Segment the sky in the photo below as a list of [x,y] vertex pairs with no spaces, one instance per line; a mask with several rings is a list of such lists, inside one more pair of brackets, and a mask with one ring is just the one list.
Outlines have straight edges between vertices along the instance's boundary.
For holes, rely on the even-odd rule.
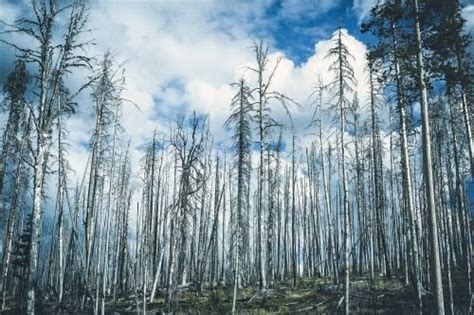
[[[90,25],[96,44],[90,48],[89,53],[100,58],[107,50],[111,51],[118,63],[124,63],[126,82],[125,98],[132,100],[139,108],[129,103],[124,104],[123,124],[132,149],[132,169],[137,172],[144,142],[150,141],[154,130],[167,132],[178,113],[195,111],[209,115],[211,131],[215,138],[213,142],[224,147],[229,145],[230,133],[222,127],[230,112],[230,101],[235,92],[229,84],[243,76],[251,76],[245,69],[253,64],[254,58],[251,48],[254,41],[263,37],[270,47],[270,60],[273,64],[278,57],[282,59],[273,83],[273,88],[291,97],[302,106],[291,108],[300,147],[309,144],[313,136],[307,126],[311,117],[311,96],[319,74],[327,82],[331,80],[328,69],[331,61],[325,57],[331,45],[330,38],[339,25],[344,29],[346,43],[354,56],[353,65],[358,83],[356,89],[362,105],[366,104],[368,86],[364,58],[367,38],[359,31],[360,24],[367,15],[375,0],[274,0],[244,1],[182,0],[175,1],[133,0],[91,0]],[[70,162],[77,175],[83,173],[88,153],[88,144],[93,126],[90,114],[92,109],[89,96],[90,92],[85,91],[78,98],[78,113],[67,122],[71,132],[68,137]],[[11,23],[28,12],[28,0],[0,0],[0,20]],[[0,85],[12,68],[15,52],[4,45],[0,45]],[[474,2],[464,1],[464,13],[469,30],[474,30]],[[273,108],[275,119],[285,120],[285,112],[275,104]],[[69,79],[72,86],[79,84],[80,77],[74,76]],[[27,44],[23,38],[12,38],[16,42]],[[328,116],[327,125],[332,120]]]

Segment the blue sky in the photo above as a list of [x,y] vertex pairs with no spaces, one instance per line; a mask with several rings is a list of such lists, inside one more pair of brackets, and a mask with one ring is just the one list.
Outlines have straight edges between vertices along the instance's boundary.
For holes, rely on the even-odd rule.
[[[326,38],[340,25],[348,30],[357,37],[363,36],[359,30],[359,21],[363,10],[376,0],[286,0],[260,0],[255,7],[251,1],[221,1],[225,6],[229,5],[234,7],[234,10],[221,10],[215,16],[216,22],[224,17],[232,19],[240,7],[254,7],[259,12],[254,15],[261,21],[244,19],[236,22],[248,23],[244,28],[256,38],[261,37],[265,38],[271,42],[274,48],[281,50],[297,64],[306,61],[313,52],[314,44],[318,41]],[[28,13],[28,0],[0,0],[0,7],[3,11],[0,15],[0,19],[12,22],[13,18]],[[118,3],[131,9],[156,3],[166,4],[171,2],[164,1],[143,0],[90,0],[93,11],[99,6],[112,6]],[[180,1],[183,5],[204,6],[211,1],[193,1]],[[2,63],[2,71],[7,63]],[[6,56],[11,54],[7,52]]]
[[268,27],[271,34],[275,41],[275,47],[283,51],[287,55],[297,64],[305,61],[313,54],[314,50],[311,44],[327,38],[339,25],[349,30],[349,32],[357,37],[361,36],[359,29],[359,19],[358,12],[353,8],[353,4],[351,0],[344,0],[342,1],[335,1],[329,6],[319,8],[316,2],[312,2],[303,9],[298,10],[297,14],[285,14],[286,6],[282,1],[275,1],[266,11],[265,18],[272,22]]
[[[91,0],[90,25],[95,30],[91,34],[97,45],[90,48],[89,54],[99,58],[108,48],[112,51],[118,64],[125,61],[127,91],[124,96],[139,105],[140,110],[129,104],[124,105],[124,129],[133,149],[132,160],[137,170],[144,143],[150,140],[154,130],[168,132],[173,118],[177,112],[194,110],[202,114],[209,114],[211,131],[217,143],[224,147],[229,144],[230,134],[222,127],[230,112],[229,104],[234,92],[229,84],[236,81],[243,75],[252,81],[252,77],[245,71],[245,67],[253,64],[255,58],[250,48],[254,40],[262,37],[269,43],[271,64],[279,57],[283,58],[273,83],[273,88],[290,96],[302,104],[302,109],[291,108],[293,117],[298,129],[298,144],[303,147],[309,144],[313,137],[306,128],[312,113],[310,97],[319,74],[327,82],[332,79],[328,71],[329,60],[324,59],[331,44],[331,36],[340,24],[347,32],[347,44],[355,58],[353,63],[358,81],[357,90],[363,106],[367,95],[367,89],[364,57],[366,50],[365,39],[359,31],[359,24],[369,10],[375,0],[267,0],[249,1],[185,0],[177,1],[132,0]],[[88,152],[83,144],[88,142],[93,125],[90,118],[91,106],[88,91],[79,95],[77,114],[68,121],[71,165],[81,174]],[[0,0],[0,19],[10,23],[27,13],[29,0]],[[0,85],[13,67],[14,51],[0,44]],[[465,17],[469,19],[468,24],[469,29],[474,29],[474,7],[471,0],[465,0]],[[72,88],[84,81],[83,74],[75,74],[67,79]],[[287,114],[280,108],[274,107],[274,118],[284,120]],[[6,37],[22,45],[32,45],[26,39],[18,37]],[[331,120],[329,116],[324,122],[326,127],[330,129]]]

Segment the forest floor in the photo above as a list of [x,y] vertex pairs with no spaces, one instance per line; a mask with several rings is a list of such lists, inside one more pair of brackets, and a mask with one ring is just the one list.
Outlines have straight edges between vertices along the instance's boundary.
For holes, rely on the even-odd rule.
[[[297,286],[293,287],[291,282],[282,282],[274,283],[271,288],[260,292],[257,287],[248,287],[239,290],[236,307],[236,314],[280,314],[285,313],[316,314],[336,314],[343,313],[343,288],[334,284],[330,279],[314,278],[298,279]],[[364,314],[416,314],[416,293],[412,287],[405,285],[404,279],[398,278],[387,279],[383,278],[372,280],[364,278],[351,279],[350,293],[351,313]],[[188,288],[179,289],[175,294],[172,305],[168,308],[165,304],[165,297],[164,292],[158,292],[153,303],[147,303],[147,314],[231,314],[233,286],[217,286],[216,288],[204,287],[199,295]],[[137,314],[137,308],[143,311],[142,297],[138,297],[138,305],[134,291],[106,303],[107,314],[111,315],[128,314]],[[468,314],[469,300],[467,293],[465,277],[456,274],[453,278],[455,314]],[[60,306],[51,301],[43,303],[37,313],[44,314],[80,314],[77,306],[65,305]],[[434,314],[433,299],[428,292],[423,298],[423,314]],[[16,309],[12,308],[4,314],[18,314]],[[444,302],[448,303],[449,295],[446,290]],[[92,309],[82,313],[87,314],[92,313]]]
[[[291,283],[281,282],[273,284],[271,288],[261,292],[255,287],[242,288],[238,292],[236,314],[275,314],[290,313],[313,314],[337,314],[343,312],[343,288],[336,285],[329,279],[300,279],[294,288]],[[366,314],[416,314],[416,293],[412,287],[405,284],[403,279],[352,279],[350,293],[351,313]],[[165,308],[165,296],[160,294],[153,303],[147,303],[147,313],[154,314],[172,313],[177,314],[231,314],[233,288],[220,286],[215,288],[203,288],[201,295],[184,289],[175,293],[174,301],[170,308]],[[468,314],[469,301],[465,287],[465,280],[460,276],[454,279],[455,286],[454,295],[455,314]],[[109,305],[110,314],[129,314],[138,312],[135,303],[132,307],[130,297],[118,299],[114,305]],[[433,298],[427,293],[423,299],[423,314],[433,314]],[[448,298],[447,291],[444,299]]]

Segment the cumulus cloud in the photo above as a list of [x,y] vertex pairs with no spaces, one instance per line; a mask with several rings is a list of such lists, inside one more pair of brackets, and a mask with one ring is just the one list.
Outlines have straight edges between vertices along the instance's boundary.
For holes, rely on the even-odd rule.
[[[92,35],[97,45],[91,48],[91,54],[100,57],[105,51],[110,49],[119,63],[125,61],[126,89],[123,96],[137,104],[139,108],[125,101],[123,109],[123,125],[132,149],[133,169],[137,172],[144,142],[150,141],[154,130],[167,132],[177,113],[194,110],[210,116],[210,128],[216,142],[228,142],[230,135],[222,129],[230,111],[230,101],[235,92],[230,85],[244,75],[252,81],[252,74],[245,68],[255,62],[251,47],[255,38],[253,31],[257,24],[265,23],[265,13],[274,3],[269,0],[255,4],[243,2],[236,6],[229,6],[220,1],[200,1],[191,6],[184,2],[126,1],[102,1],[91,4],[91,27],[95,29]],[[329,72],[330,58],[324,58],[332,44],[330,37],[314,43],[312,55],[304,62],[297,64],[282,52],[270,47],[270,68],[277,58],[282,58],[271,87],[294,99],[302,107],[290,106],[300,146],[304,146],[312,141],[313,137],[307,127],[310,121],[312,111],[310,95],[314,90],[318,74],[328,83],[333,79]],[[79,114],[67,121],[71,131],[67,139],[70,144],[69,156],[71,164],[79,177],[86,167],[90,131],[94,127],[89,115],[92,109],[87,93],[83,93],[79,102]],[[344,30],[346,43],[354,57],[353,64],[358,82],[357,90],[363,101],[367,94],[366,76],[364,71],[366,46]],[[309,1],[297,2],[287,0],[280,3],[280,13],[290,18],[301,13],[324,12],[337,6],[338,1]],[[277,104],[272,104],[273,114],[278,121],[288,121],[286,111]],[[6,6],[9,10],[4,10],[1,14],[15,17],[22,11],[14,6]],[[325,104],[332,101],[328,93]],[[272,46],[272,39],[269,33],[268,41]],[[331,124],[328,118],[326,128]]]
[[[470,4],[470,5],[465,6],[462,11],[462,15],[466,20],[465,29],[467,33],[473,34],[474,32],[474,4]],[[472,57],[474,54],[474,43],[471,43],[470,48],[469,46],[469,51]]]
[[[149,141],[155,129],[167,131],[177,113],[183,110],[209,114],[211,131],[215,138],[215,142],[227,142],[230,135],[223,131],[223,124],[230,112],[230,100],[235,93],[229,85],[245,74],[252,81],[252,75],[245,68],[255,62],[251,47],[253,40],[247,25],[240,26],[233,24],[232,29],[223,29],[221,25],[229,23],[230,17],[223,15],[222,3],[200,2],[192,7],[178,3],[132,2],[100,2],[94,6],[91,12],[91,19],[96,30],[94,34],[97,44],[93,51],[97,56],[107,49],[112,50],[119,59],[126,60],[126,89],[124,97],[138,103],[139,109],[129,104],[124,105],[124,127],[134,149],[133,156],[136,161],[142,153],[139,149],[145,141]],[[304,63],[297,65],[280,51],[271,48],[270,67],[278,57],[282,58],[273,82],[273,89],[281,92],[297,101],[302,107],[291,106],[290,111],[297,127],[296,131],[302,145],[310,142],[312,138],[306,128],[311,118],[310,95],[314,89],[318,73],[327,83],[333,79],[328,71],[331,60],[325,57],[332,44],[330,38],[315,43],[313,55]],[[357,90],[362,98],[366,95],[367,87],[364,70],[366,46],[345,31],[346,43],[354,56],[353,64],[358,82]],[[79,148],[70,154],[81,156],[72,161],[84,161],[85,148],[77,145],[89,141],[89,133],[83,132],[70,139]],[[273,114],[278,121],[288,121],[286,111],[277,104],[272,104]],[[86,124],[77,117],[70,122],[83,130],[88,129]],[[245,21],[250,13],[245,11],[232,19]]]
[[358,18],[359,23],[361,23],[364,19],[364,18],[368,16],[372,7],[376,4],[377,0],[353,0],[353,9],[356,14]]
[[[124,63],[126,86],[123,97],[134,102],[138,107],[127,101],[123,106],[123,125],[126,137],[123,144],[130,143],[132,168],[134,175],[138,174],[145,143],[150,141],[155,130],[167,133],[178,113],[196,111],[210,116],[210,130],[214,138],[214,143],[229,145],[230,134],[222,127],[229,114],[231,98],[237,92],[229,85],[244,75],[250,81],[255,79],[247,68],[255,63],[251,47],[261,34],[270,44],[269,69],[281,58],[280,64],[273,80],[271,89],[278,91],[295,100],[300,106],[289,106],[295,127],[298,150],[302,150],[315,139],[314,128],[308,128],[314,110],[312,94],[319,74],[327,84],[334,79],[328,70],[332,60],[325,57],[333,43],[329,35],[323,40],[305,44],[311,47],[310,57],[298,63],[276,47],[269,25],[279,19],[295,19],[299,14],[308,17],[328,11],[336,7],[340,1],[301,1],[286,0],[281,2],[275,16],[268,18],[266,12],[276,4],[271,0],[254,2],[244,2],[230,6],[226,1],[199,1],[191,5],[187,2],[123,1],[101,1],[93,3],[90,12],[92,35],[97,45],[91,47],[89,53],[99,59],[109,49],[114,56],[117,64]],[[89,156],[89,142],[94,124],[91,118],[92,106],[88,92],[83,92],[77,100],[79,105],[77,114],[68,120],[68,159],[74,172],[69,175],[73,184],[81,179]],[[361,99],[361,105],[366,102],[368,88],[364,69],[366,46],[343,29],[346,44],[354,57],[352,63],[358,83],[356,89]],[[326,114],[323,122],[325,129],[325,141],[335,143],[337,127],[333,126],[333,114]],[[8,5],[5,10],[0,10],[1,18],[12,21],[26,12],[20,6]],[[286,111],[275,102],[271,107],[275,120],[289,125]],[[291,128],[283,133],[286,149],[282,156],[288,157],[291,146]],[[78,87],[86,74],[82,73],[70,78],[68,84]],[[335,101],[328,90],[324,100],[324,108],[334,105]],[[258,159],[254,151],[251,159]]]
[[297,19],[301,18],[301,16],[310,16],[321,15],[338,6],[341,0],[282,0],[281,3],[281,13],[283,17]]
[[0,20],[7,23],[13,23],[16,19],[19,14],[20,8],[16,6],[11,3],[7,2],[3,3],[2,1],[1,6],[2,4],[2,10],[0,10]]
[[466,28],[468,32],[470,32],[474,31],[474,3],[463,8],[462,13],[463,16],[466,20]]

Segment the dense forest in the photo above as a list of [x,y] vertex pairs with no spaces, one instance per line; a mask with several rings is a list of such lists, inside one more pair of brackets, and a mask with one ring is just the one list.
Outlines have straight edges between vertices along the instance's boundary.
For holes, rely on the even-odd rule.
[[[168,131],[156,130],[141,147],[142,156],[137,169],[132,161],[130,144],[123,126],[123,106],[141,106],[122,95],[127,85],[125,67],[110,51],[99,57],[87,54],[94,41],[94,30],[89,27],[89,10],[87,1],[32,0],[25,17],[13,23],[1,22],[0,43],[15,50],[17,58],[10,74],[5,74],[2,98],[2,133],[0,162],[1,310],[7,313],[143,313],[152,312],[231,313],[274,312],[341,313],[360,312],[466,314],[472,311],[472,249],[471,220],[473,203],[474,149],[472,126],[474,90],[470,41],[458,0],[379,0],[361,26],[361,32],[368,36],[365,76],[355,76],[354,59],[343,23],[333,34],[325,60],[330,62],[329,72],[318,74],[306,96],[287,95],[273,85],[282,58],[273,58],[266,39],[256,39],[250,49],[255,58],[238,81],[231,84],[235,96],[224,105],[231,109],[222,128],[231,135],[225,145],[215,142],[206,113],[188,111],[169,119]],[[92,123],[86,167],[75,175],[68,155],[69,121],[80,107],[89,110]],[[311,140],[308,146],[297,138],[292,113],[303,108],[311,122],[304,127]],[[369,95],[357,95],[357,84],[367,84]],[[71,84],[70,76],[81,72],[83,82]],[[296,100],[307,97],[307,105]]]

